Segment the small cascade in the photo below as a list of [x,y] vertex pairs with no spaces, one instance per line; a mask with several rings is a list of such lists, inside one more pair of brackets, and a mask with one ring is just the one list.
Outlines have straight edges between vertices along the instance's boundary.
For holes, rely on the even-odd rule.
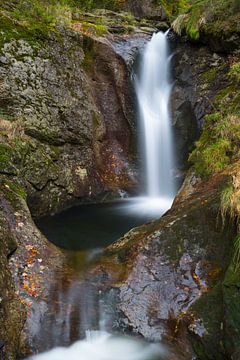
[[[144,50],[140,76],[136,81],[136,89],[140,111],[142,144],[144,144],[146,179],[146,196],[124,200],[125,194],[121,193],[123,200],[111,207],[111,213],[101,207],[94,213],[92,209],[85,206],[84,213],[81,208],[81,239],[73,233],[75,224],[80,222],[80,216],[75,209],[64,213],[64,222],[60,215],[55,217],[57,227],[63,234],[64,242],[61,238],[61,234],[51,231],[51,220],[45,222],[45,232],[57,245],[65,247],[65,238],[74,239],[71,250],[78,250],[80,263],[86,267],[91,265],[92,261],[99,253],[99,248],[93,247],[90,252],[90,244],[96,238],[98,247],[101,236],[105,241],[102,246],[106,246],[106,239],[113,241],[118,238],[123,231],[153,218],[155,216],[159,217],[171,206],[175,193],[173,174],[173,150],[169,104],[171,92],[171,84],[169,78],[169,66],[170,60],[167,41],[167,33],[155,33]],[[75,277],[67,268],[66,275],[62,277],[62,283],[52,291],[53,295],[48,310],[50,315],[43,322],[39,321],[41,314],[36,313],[33,323],[39,324],[35,331],[41,351],[53,349],[45,353],[34,356],[30,359],[43,360],[101,360],[151,360],[172,359],[172,353],[166,350],[162,344],[151,344],[131,337],[109,334],[113,326],[108,326],[108,322],[113,323],[114,321],[108,313],[95,291],[83,276],[84,272],[81,268]],[[106,222],[106,231],[101,230],[104,218]],[[116,233],[117,224],[120,224],[120,234]],[[116,222],[113,214],[117,213]],[[72,263],[76,265],[75,256]],[[65,231],[70,229],[70,234]],[[79,248],[80,242],[83,249]],[[126,229],[123,226],[126,221]],[[61,347],[73,344],[69,347]]]
[[33,360],[65,360],[66,358],[70,360],[156,360],[165,359],[166,352],[161,345],[153,344],[148,344],[142,341],[136,340],[132,338],[124,336],[115,336],[103,331],[89,331],[86,335],[86,339],[77,342],[68,348],[64,348],[60,347],[48,352],[29,359]]
[[140,112],[141,132],[141,147],[144,148],[144,156],[146,180],[146,201],[153,206],[158,204],[160,208],[164,207],[169,208],[175,195],[175,191],[173,175],[173,144],[171,130],[171,120],[169,108],[169,101],[171,93],[171,84],[169,78],[169,73],[170,57],[168,48],[167,33],[160,32],[153,35],[144,52],[140,71],[140,75],[136,81],[136,90]]

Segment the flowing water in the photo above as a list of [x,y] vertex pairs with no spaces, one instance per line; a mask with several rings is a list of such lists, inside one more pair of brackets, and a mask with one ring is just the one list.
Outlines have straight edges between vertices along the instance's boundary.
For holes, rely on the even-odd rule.
[[66,358],[69,360],[157,360],[164,359],[166,352],[162,346],[155,344],[149,344],[135,340],[129,337],[114,336],[104,331],[91,331],[87,333],[86,340],[79,341],[68,348],[57,348],[45,354],[42,354],[31,359],[42,360],[65,360]]
[[[115,336],[109,333],[104,325],[106,321],[105,316],[97,297],[92,291],[82,275],[86,269],[101,252],[106,245],[116,240],[128,230],[149,220],[160,216],[171,207],[175,192],[173,177],[173,157],[169,100],[171,92],[171,84],[169,78],[169,66],[170,60],[167,42],[167,34],[159,33],[154,35],[146,47],[143,56],[140,74],[136,79],[136,89],[139,106],[142,140],[145,156],[146,190],[144,196],[111,204],[97,205],[87,205],[71,209],[54,217],[40,220],[38,226],[49,239],[58,246],[67,250],[73,272],[57,280],[47,312],[48,316],[39,321],[40,308],[35,311],[36,319],[32,318],[33,328],[41,351],[51,349],[49,352],[32,357],[37,360],[65,360],[66,356],[70,360],[141,360],[168,359],[168,354],[162,345],[151,344],[125,336]],[[69,347],[61,347],[73,344]]]
[[153,35],[151,40],[147,45],[143,57],[140,74],[136,81],[136,90],[139,106],[140,113],[141,135],[141,145],[144,149],[146,184],[146,197],[143,199],[150,208],[154,207],[156,211],[163,209],[167,210],[170,206],[172,202],[176,192],[174,184],[173,170],[174,166],[173,159],[173,143],[171,131],[171,123],[169,107],[169,102],[171,93],[170,72],[169,68],[171,56],[169,54],[167,37],[167,33],[160,32]]

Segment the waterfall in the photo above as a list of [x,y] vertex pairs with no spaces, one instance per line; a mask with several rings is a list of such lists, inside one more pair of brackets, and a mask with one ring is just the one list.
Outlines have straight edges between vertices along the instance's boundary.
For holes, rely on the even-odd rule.
[[[171,93],[171,84],[169,78],[169,68],[170,58],[168,50],[167,35],[160,32],[154,35],[146,47],[143,56],[140,76],[136,81],[136,89],[140,112],[142,144],[144,144],[146,179],[146,197],[128,199],[125,206],[121,204],[119,211],[130,212],[150,215],[151,220],[155,214],[158,218],[171,206],[175,193],[173,177],[173,158],[170,114],[169,109],[169,101]],[[76,342],[68,348],[56,347],[48,352],[31,357],[32,360],[63,360],[67,358],[73,360],[141,360],[168,359],[172,356],[162,344],[152,344],[131,337],[110,334],[105,323],[107,315],[97,302],[98,298],[85,286],[83,281],[78,283],[72,282],[67,290],[64,286],[56,301],[54,301],[56,294],[54,292],[52,317],[53,321],[50,330],[57,337],[54,345],[71,343],[71,326],[77,327],[79,338],[84,329],[86,334],[85,338]],[[51,338],[43,326],[43,341],[47,344]],[[52,348],[50,340],[48,348]],[[94,309],[98,310],[99,305],[99,315]],[[98,331],[92,330],[99,327]],[[66,284],[65,278],[62,284]],[[99,322],[97,327],[95,321]]]
[[143,54],[140,75],[136,82],[136,90],[140,113],[141,131],[141,145],[144,149],[145,170],[146,178],[146,191],[147,199],[154,203],[166,202],[169,205],[172,201],[175,193],[173,177],[173,150],[170,113],[169,108],[169,101],[171,93],[171,84],[169,78],[169,70],[170,58],[168,49],[167,34],[160,32],[153,35],[150,41],[147,45]]
[[114,336],[106,332],[89,331],[86,339],[77,342],[68,348],[61,348],[63,347],[56,348],[46,353],[32,357],[28,360],[65,360],[66,358],[70,360],[155,360],[166,359],[167,353],[163,346],[159,344],[151,344],[132,338],[124,336]]

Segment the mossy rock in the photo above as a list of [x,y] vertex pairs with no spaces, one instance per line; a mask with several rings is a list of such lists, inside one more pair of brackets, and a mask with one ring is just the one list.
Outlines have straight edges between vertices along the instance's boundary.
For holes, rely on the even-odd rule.
[[0,144],[0,173],[12,175],[16,175],[17,173],[17,169],[15,165],[16,161],[18,157],[15,151],[10,145],[6,144]]
[[240,272],[234,269],[233,265],[230,265],[225,277],[223,285],[223,294],[225,314],[225,338],[224,340],[226,348],[233,353],[232,359],[236,360],[239,359],[240,349],[240,304],[239,300],[240,278]]

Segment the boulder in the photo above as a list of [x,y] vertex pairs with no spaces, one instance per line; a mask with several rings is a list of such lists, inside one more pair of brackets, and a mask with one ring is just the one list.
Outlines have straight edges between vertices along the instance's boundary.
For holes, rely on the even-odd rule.
[[[93,268],[89,277],[96,288],[101,291],[102,302],[105,306],[105,312],[111,320],[108,325],[115,330],[134,333],[152,341],[161,341],[178,348],[184,355],[184,359],[192,359],[193,355],[200,359],[226,359],[234,355],[236,359],[239,349],[238,341],[239,325],[235,316],[238,307],[236,278],[230,280],[229,271],[232,273],[231,269],[233,242],[236,232],[235,226],[228,223],[222,224],[220,213],[220,198],[221,188],[227,182],[228,176],[238,169],[239,163],[234,167],[225,172],[214,176],[207,181],[186,181],[182,190],[184,195],[177,198],[171,210],[166,213],[161,219],[132,230],[117,242],[107,248],[99,264]],[[232,280],[231,285],[227,282]],[[191,187],[188,193],[190,182]],[[235,347],[231,346],[233,342]]]

